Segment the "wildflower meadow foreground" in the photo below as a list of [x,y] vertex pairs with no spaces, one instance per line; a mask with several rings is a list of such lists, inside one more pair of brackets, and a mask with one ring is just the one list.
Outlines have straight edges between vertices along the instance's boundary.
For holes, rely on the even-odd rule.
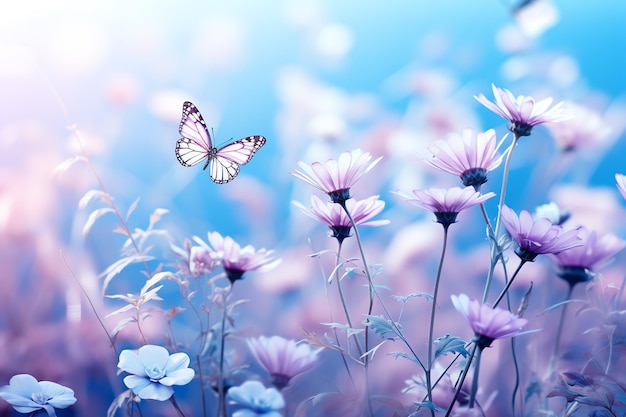
[[[212,131],[218,110],[194,98],[175,95],[175,119],[164,117],[155,129],[170,141],[149,137],[150,147],[122,148],[130,164],[155,164],[151,172],[133,177],[118,167],[106,166],[107,154],[64,107],[63,95],[50,88],[67,122],[71,145],[56,154],[51,145],[24,147],[6,154],[30,157],[27,170],[0,179],[0,245],[6,260],[0,287],[4,294],[0,320],[0,345],[4,350],[0,375],[0,416],[35,416],[322,417],[525,417],[626,417],[626,255],[626,163],[605,166],[594,153],[620,153],[617,138],[623,137],[625,107],[619,107],[621,124],[591,109],[599,96],[565,96],[562,89],[520,82],[468,82],[454,91],[457,107],[442,97],[453,95],[439,75],[410,82],[426,108],[399,118],[378,102],[321,86],[291,68],[277,82],[282,108],[276,117],[281,134],[323,137],[305,148],[266,132],[245,132],[223,142]],[[239,59],[231,44],[218,49],[224,61]],[[339,54],[341,28],[334,27],[330,51]],[[189,185],[192,178],[202,178],[201,192]],[[294,12],[293,20],[305,27],[305,15]],[[49,180],[44,186],[34,179],[36,171]],[[261,100],[251,95],[241,100],[242,105]],[[458,109],[476,107],[471,116]],[[160,151],[171,165],[160,164]]]

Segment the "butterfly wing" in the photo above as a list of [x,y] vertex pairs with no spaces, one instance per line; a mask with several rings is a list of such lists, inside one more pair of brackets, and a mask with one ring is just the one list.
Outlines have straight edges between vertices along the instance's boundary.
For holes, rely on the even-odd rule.
[[233,180],[238,174],[240,169],[239,165],[247,164],[258,150],[266,143],[266,138],[262,136],[251,136],[236,141],[217,150],[211,159],[210,164],[210,175],[212,180],[219,184],[226,183]]
[[213,181],[218,184],[224,184],[233,180],[238,174],[240,170],[239,164],[223,157],[219,156],[214,156],[210,161],[210,166],[209,170],[210,176]]
[[193,103],[187,101],[183,105],[183,111],[181,121],[179,127],[179,131],[182,137],[177,141],[175,151],[178,160],[181,165],[188,167],[198,164],[206,159],[206,164],[213,149],[211,138],[204,120],[201,114],[197,108]]

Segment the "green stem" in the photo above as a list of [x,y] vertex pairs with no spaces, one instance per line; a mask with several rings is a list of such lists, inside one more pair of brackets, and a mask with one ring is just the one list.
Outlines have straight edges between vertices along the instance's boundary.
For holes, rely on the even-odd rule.
[[483,296],[483,303],[485,303],[488,297],[489,292],[497,259],[501,257],[501,250],[498,241],[501,224],[501,214],[505,199],[509,174],[511,157],[514,149],[517,144],[519,138],[518,135],[514,134],[513,141],[506,157],[498,207],[495,230],[493,236],[494,240],[491,244],[491,258],[492,260],[488,274]]
[[[426,373],[426,378],[428,401],[432,403],[432,390],[431,373],[433,362],[433,342],[435,318],[437,303],[440,280],[447,247],[448,233],[449,224],[442,223],[444,232],[442,250],[437,272],[433,296],[429,329],[428,348],[428,357]],[[434,409],[431,409],[431,415],[434,417]]]

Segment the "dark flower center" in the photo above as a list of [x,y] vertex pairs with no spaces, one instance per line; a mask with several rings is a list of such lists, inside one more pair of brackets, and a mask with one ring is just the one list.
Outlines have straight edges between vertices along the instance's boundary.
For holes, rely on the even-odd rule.
[[473,186],[474,188],[478,187],[487,182],[488,178],[487,177],[487,171],[483,168],[473,168],[469,170],[462,173],[460,177],[462,182],[466,186]]
[[515,253],[519,256],[521,260],[528,262],[533,262],[535,258],[536,258],[538,254],[526,248],[520,247],[518,247],[515,251]]
[[557,275],[568,283],[572,287],[579,283],[588,282],[592,280],[595,274],[590,269],[580,266],[562,266],[558,272]]
[[495,339],[487,336],[483,335],[476,334],[476,336],[474,340],[477,346],[481,351],[485,348],[490,347],[492,343]]
[[530,136],[532,131],[533,126],[526,123],[520,122],[514,122],[509,126],[509,130],[513,133],[518,137],[526,136]]
[[350,199],[351,198],[350,194],[350,190],[348,187],[347,189],[337,190],[328,193],[333,203],[337,203],[343,206],[344,206],[346,200]]
[[446,227],[456,222],[456,219],[458,215],[458,212],[436,212],[435,211],[436,221]]
[[236,281],[242,279],[243,274],[247,271],[242,270],[226,268],[224,268],[227,277],[231,283],[232,285]]
[[291,378],[290,376],[279,374],[271,374],[271,381],[274,386],[280,390],[282,390],[289,382]]
[[351,226],[330,226],[330,228],[332,232],[331,237],[332,237],[336,238],[339,242],[341,244],[345,238],[349,237],[350,236]]

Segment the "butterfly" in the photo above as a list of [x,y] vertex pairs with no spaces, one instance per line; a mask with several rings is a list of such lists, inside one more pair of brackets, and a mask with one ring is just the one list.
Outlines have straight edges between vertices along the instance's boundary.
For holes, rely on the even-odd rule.
[[237,140],[220,148],[214,147],[205,122],[200,112],[193,103],[186,101],[183,105],[182,117],[179,127],[179,131],[182,136],[176,143],[175,152],[179,163],[187,168],[205,161],[203,170],[210,166],[209,171],[212,181],[218,184],[222,184],[230,182],[239,174],[240,166],[248,163],[259,149],[266,143],[266,138],[262,136],[251,136]]

